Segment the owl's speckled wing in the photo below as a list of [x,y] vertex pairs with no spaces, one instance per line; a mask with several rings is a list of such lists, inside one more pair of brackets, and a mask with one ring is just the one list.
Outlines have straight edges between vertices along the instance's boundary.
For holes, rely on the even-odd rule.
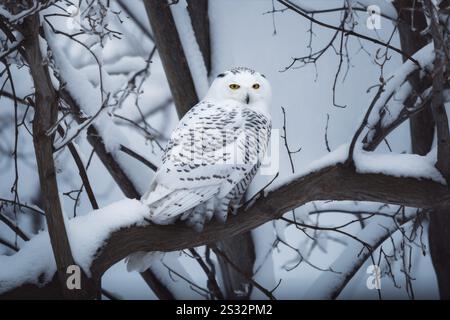
[[243,194],[259,167],[267,147],[271,128],[270,119],[262,113],[254,110],[241,103],[230,99],[220,103],[203,101],[194,106],[182,119],[173,133],[162,159],[162,165],[158,171],[149,191],[141,200],[151,207],[151,220],[161,224],[170,223],[180,216],[198,229],[202,228],[205,221],[210,219],[214,215],[225,221],[229,208],[235,210],[238,206]]

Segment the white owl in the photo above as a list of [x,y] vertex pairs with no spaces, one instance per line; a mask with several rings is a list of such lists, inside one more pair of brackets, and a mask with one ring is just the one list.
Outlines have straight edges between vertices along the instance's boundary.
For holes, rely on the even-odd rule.
[[[169,141],[162,159],[162,165],[157,171],[148,191],[140,200],[150,207],[150,221],[159,224],[169,224],[180,218],[200,232],[204,224],[214,216],[225,222],[229,212],[235,213],[239,207],[244,193],[260,166],[269,142],[271,127],[269,108],[271,97],[271,86],[263,75],[248,68],[238,67],[220,74],[213,82],[205,98],[192,108],[180,121]],[[143,270],[146,266],[146,253],[140,252],[131,255],[128,259],[128,270]]]

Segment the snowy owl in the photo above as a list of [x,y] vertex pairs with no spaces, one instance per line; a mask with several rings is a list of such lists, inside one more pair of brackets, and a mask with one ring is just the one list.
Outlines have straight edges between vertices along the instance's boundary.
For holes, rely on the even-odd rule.
[[[271,120],[269,110],[271,95],[271,86],[262,74],[248,68],[239,67],[219,74],[210,87],[205,98],[193,107],[181,120],[172,134],[162,158],[162,164],[156,173],[148,191],[144,195],[140,200],[150,208],[149,220],[157,224],[170,224],[179,218],[198,231],[202,230],[205,223],[214,216],[224,222],[229,212],[236,213],[245,192],[260,166],[268,145],[271,129]],[[128,257],[128,270],[143,270],[142,263],[146,253],[138,252]]]

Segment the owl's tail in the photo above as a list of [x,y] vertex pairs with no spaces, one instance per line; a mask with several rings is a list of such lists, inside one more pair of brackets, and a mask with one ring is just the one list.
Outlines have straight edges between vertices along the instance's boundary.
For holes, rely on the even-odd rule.
[[[193,227],[198,231],[202,230],[204,222],[210,219],[214,210],[214,201],[213,197],[219,192],[219,186],[214,186],[200,187],[192,189],[186,189],[172,190],[161,185],[153,184],[149,192],[142,197],[141,201],[150,208],[150,213],[149,220],[157,224],[170,224],[180,217]],[[137,271],[142,272],[149,268],[155,260],[162,259],[163,252],[146,252],[140,251],[129,255],[126,259],[127,267],[127,271]]]
[[127,271],[131,272],[132,271],[144,272],[146,270],[155,262],[162,259],[164,253],[159,251],[149,252],[138,251],[129,255],[125,260]]
[[153,191],[141,200],[144,204],[148,205],[150,209],[150,214],[149,219],[156,224],[171,224],[178,218],[195,208],[204,204],[215,197],[219,193],[220,185],[216,185],[206,186],[189,189],[180,189],[172,190],[161,185],[156,185]]

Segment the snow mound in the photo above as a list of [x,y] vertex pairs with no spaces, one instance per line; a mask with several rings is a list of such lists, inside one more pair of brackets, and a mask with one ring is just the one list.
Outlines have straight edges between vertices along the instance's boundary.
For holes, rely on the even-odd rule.
[[[94,210],[89,214],[77,217],[66,222],[66,228],[75,262],[90,276],[90,267],[97,251],[104,243],[112,232],[135,225],[144,225],[144,218],[148,212],[148,208],[139,201],[134,199],[124,199],[98,210]],[[40,233],[29,241],[15,254],[11,256],[0,256],[0,294],[26,283],[32,283],[38,285],[43,285],[51,280],[56,271],[56,265],[50,243],[49,233],[45,231]]]

